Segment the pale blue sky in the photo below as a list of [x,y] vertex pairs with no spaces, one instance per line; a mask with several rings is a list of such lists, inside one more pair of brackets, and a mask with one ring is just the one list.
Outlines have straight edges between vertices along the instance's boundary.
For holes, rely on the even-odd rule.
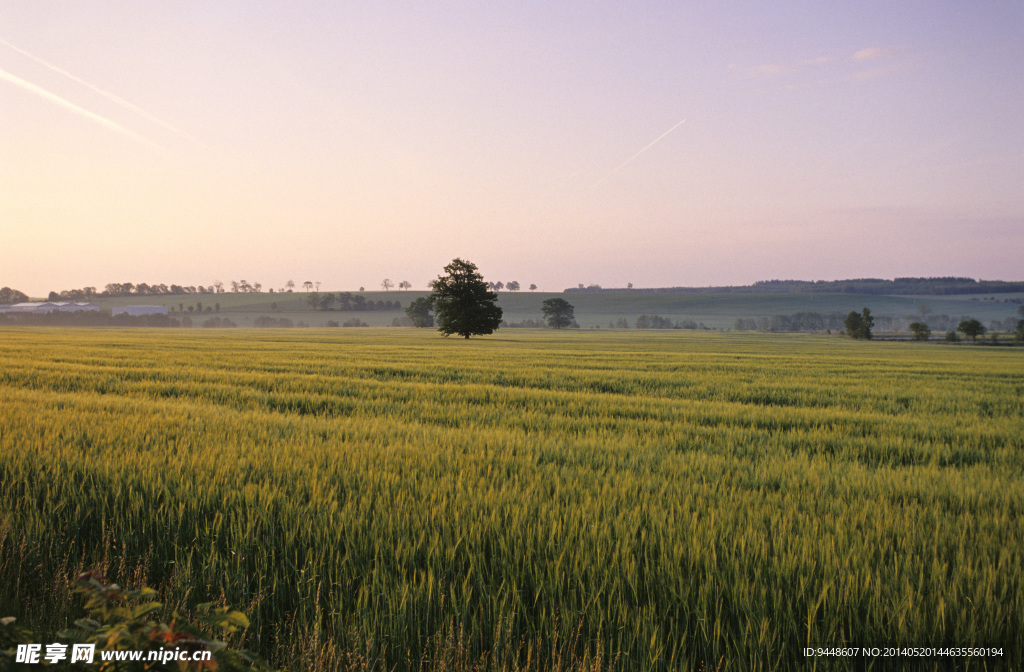
[[475,261],[488,279],[533,282],[550,291],[582,283],[648,286],[737,284],[772,278],[820,279],[944,274],[1019,280],[1024,223],[1024,2],[830,2],[487,3],[189,2],[13,2],[0,4],[0,221],[6,242],[0,255],[0,283],[33,293],[116,281],[204,284],[243,278],[271,287],[311,279],[335,290],[377,286],[384,276],[422,288],[456,255]]

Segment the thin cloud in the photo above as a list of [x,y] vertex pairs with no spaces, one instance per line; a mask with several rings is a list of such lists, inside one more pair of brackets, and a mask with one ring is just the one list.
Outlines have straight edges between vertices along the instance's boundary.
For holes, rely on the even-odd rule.
[[747,73],[756,77],[773,78],[793,74],[805,69],[819,67],[831,63],[834,58],[827,56],[823,56],[789,64],[771,63],[762,64],[751,68],[745,68]]
[[868,47],[855,52],[852,57],[853,62],[862,62],[875,61],[887,58],[895,54],[896,48]]
[[72,111],[109,129],[127,136],[148,146],[159,148],[153,141],[102,116],[79,106],[45,89],[12,74],[0,69],[0,80],[4,80],[51,102]]
[[5,46],[51,70],[60,74],[127,109],[173,133],[193,142],[199,142],[195,137],[126,100],[114,94],[104,90],[51,63],[20,48],[0,38],[0,44]]

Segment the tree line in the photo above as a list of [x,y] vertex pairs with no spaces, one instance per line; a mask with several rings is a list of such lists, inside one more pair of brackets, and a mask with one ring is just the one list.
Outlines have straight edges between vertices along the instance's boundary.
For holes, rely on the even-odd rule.
[[349,292],[329,293],[312,292],[306,295],[306,303],[315,311],[395,311],[403,309],[399,301],[381,300],[374,301],[362,295]]
[[29,298],[26,294],[8,287],[0,288],[0,304],[12,304],[28,302]]
[[928,278],[907,277],[891,279],[866,278],[828,281],[772,280],[758,281],[751,285],[708,287],[675,287],[634,289],[631,283],[625,288],[604,288],[596,284],[565,289],[565,292],[620,292],[627,291],[641,293],[689,293],[702,294],[725,293],[811,293],[889,295],[942,295],[965,294],[990,294],[1024,292],[1024,282],[991,281],[962,277],[934,277]]

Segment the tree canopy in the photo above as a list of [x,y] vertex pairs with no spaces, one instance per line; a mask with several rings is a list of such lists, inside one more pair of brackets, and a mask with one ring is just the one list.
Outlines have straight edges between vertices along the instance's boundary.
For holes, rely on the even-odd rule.
[[420,297],[411,302],[405,311],[407,316],[412,320],[413,326],[422,328],[434,326],[434,318],[431,312],[433,308],[430,297]]
[[560,298],[552,298],[545,300],[542,304],[542,311],[549,326],[556,329],[565,328],[571,326],[574,318],[574,307],[564,299]]
[[467,339],[472,335],[483,335],[492,333],[500,326],[502,319],[502,310],[497,304],[497,294],[489,289],[474,263],[457,258],[445,267],[445,274],[438,277],[433,284],[433,292],[430,298],[434,308],[440,332],[444,335],[458,334]]
[[874,325],[874,321],[868,308],[864,307],[859,315],[856,311],[850,311],[845,320],[845,326],[847,334],[851,337],[857,339],[872,339],[872,334],[871,330]]
[[977,340],[977,337],[983,335],[986,331],[986,329],[979,320],[972,318],[960,322],[956,330],[971,338],[972,342]]
[[931,331],[926,323],[916,321],[909,324],[909,328],[913,333],[914,340],[922,341],[926,341],[930,338]]

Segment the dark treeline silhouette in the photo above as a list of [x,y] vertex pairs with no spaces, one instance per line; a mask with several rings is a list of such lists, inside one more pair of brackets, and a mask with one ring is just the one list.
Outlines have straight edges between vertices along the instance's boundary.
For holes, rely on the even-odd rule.
[[962,277],[906,278],[889,280],[872,278],[826,281],[776,280],[759,281],[751,285],[710,287],[628,288],[603,288],[598,285],[580,286],[563,290],[567,292],[622,292],[626,291],[640,293],[845,293],[879,295],[942,295],[1023,292],[1024,282],[991,281]]
[[153,327],[170,327],[191,326],[191,320],[187,317],[182,321],[164,314],[155,314],[134,316],[126,314],[113,315],[98,311],[87,311],[69,312],[55,311],[50,313],[0,313],[0,325],[66,326],[84,326]]
[[379,300],[375,301],[362,295],[349,292],[341,292],[337,294],[314,292],[306,295],[306,301],[314,310],[329,311],[395,311],[403,309],[399,301]]
[[50,291],[47,301],[89,301],[99,298],[105,298],[135,296],[180,295],[216,293],[216,287],[212,285],[208,287],[158,284],[151,285],[146,283],[110,283],[105,286],[103,291],[99,291],[94,287],[87,287],[76,289],[64,290],[60,292]]
[[[194,285],[131,283],[107,283],[101,291],[94,287],[85,287],[78,289],[63,290],[59,292],[51,291],[48,296],[48,301],[88,301],[98,298],[137,296],[184,295],[201,294],[220,294],[228,291],[222,282],[218,281],[208,286]],[[234,281],[229,282],[231,293],[261,293],[263,288],[260,282],[250,283],[246,280]]]
[[3,287],[0,291],[0,304],[13,304],[27,302],[29,301],[29,297],[24,293],[9,287]]

